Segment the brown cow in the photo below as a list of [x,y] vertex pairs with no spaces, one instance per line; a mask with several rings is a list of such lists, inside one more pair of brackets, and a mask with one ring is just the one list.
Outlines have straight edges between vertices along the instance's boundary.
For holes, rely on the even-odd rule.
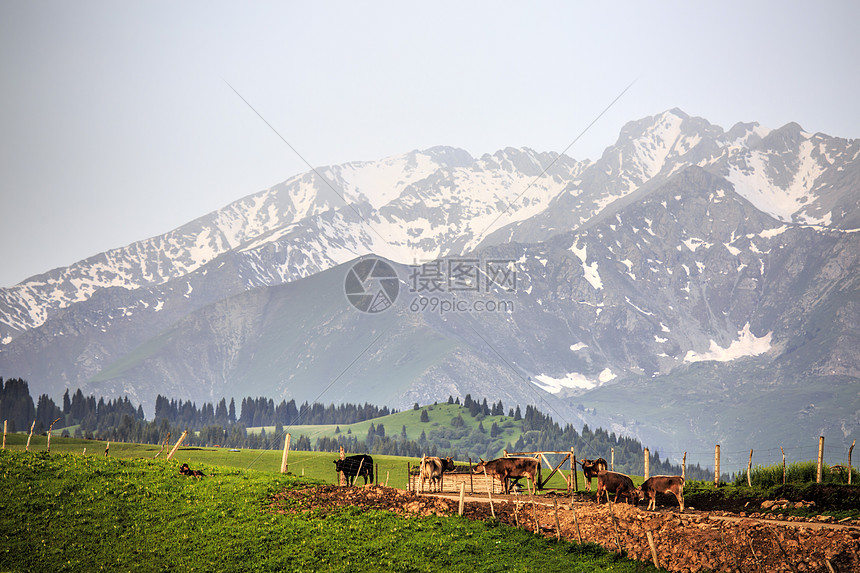
[[480,463],[476,465],[473,471],[475,473],[483,473],[485,470],[488,476],[495,476],[502,482],[505,495],[510,492],[509,478],[516,478],[525,477],[532,481],[532,491],[536,489],[537,480],[540,469],[538,460],[531,458],[499,458],[488,462],[481,459]]
[[656,509],[656,495],[659,493],[663,494],[668,493],[673,494],[678,501],[680,508],[680,512],[684,512],[684,505],[683,490],[685,481],[683,477],[679,476],[671,476],[660,475],[651,477],[642,484],[636,491],[639,500],[643,500],[646,496],[649,497],[648,510]]
[[597,477],[599,471],[603,470],[604,471],[608,469],[608,465],[605,459],[599,458],[594,460],[582,459],[580,461],[585,480],[586,490],[590,492],[591,490],[591,479]]
[[421,491],[424,491],[424,487],[425,481],[430,480],[430,491],[434,491],[434,485],[437,486],[437,491],[442,491],[443,471],[453,471],[455,468],[454,460],[450,457],[444,458],[423,456],[421,460],[420,470],[421,484]]
[[609,493],[615,493],[615,497],[614,502],[617,503],[619,496],[623,496],[629,499],[629,503],[636,505],[637,498],[635,494],[636,490],[631,478],[624,474],[608,471],[599,471],[597,477],[598,481],[597,496],[597,502],[601,504],[601,496],[603,492],[607,492],[607,500]]

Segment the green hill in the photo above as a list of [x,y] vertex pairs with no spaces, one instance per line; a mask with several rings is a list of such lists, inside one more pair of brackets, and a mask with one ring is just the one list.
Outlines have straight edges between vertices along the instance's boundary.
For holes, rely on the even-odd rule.
[[[477,459],[481,457],[490,459],[501,456],[506,446],[512,447],[524,434],[522,420],[515,421],[511,416],[477,414],[474,418],[465,407],[457,404],[442,403],[396,413],[352,424],[298,425],[283,428],[284,432],[290,432],[294,440],[305,435],[315,447],[318,440],[327,439],[338,441],[352,437],[364,444],[372,425],[375,433],[379,437],[380,425],[384,436],[398,440],[413,441],[421,448],[415,455],[449,455],[459,460]],[[248,428],[248,433],[259,433],[263,428],[270,437],[276,430],[275,426]],[[423,412],[426,412],[428,421],[421,422]]]

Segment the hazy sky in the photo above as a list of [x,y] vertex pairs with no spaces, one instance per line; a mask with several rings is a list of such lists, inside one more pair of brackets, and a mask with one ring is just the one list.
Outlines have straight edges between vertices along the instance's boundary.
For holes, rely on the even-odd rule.
[[567,152],[571,157],[596,159],[615,140],[624,123],[676,107],[727,129],[741,120],[776,128],[795,120],[808,131],[848,138],[860,137],[860,33],[860,2],[590,2],[422,2],[298,2],[0,1],[0,226],[0,286],[9,286],[35,274],[165,232],[249,194],[264,189],[308,168],[227,85],[227,81],[314,166],[375,159],[438,145],[458,146],[477,156],[510,146],[560,152],[632,81],[636,84]]

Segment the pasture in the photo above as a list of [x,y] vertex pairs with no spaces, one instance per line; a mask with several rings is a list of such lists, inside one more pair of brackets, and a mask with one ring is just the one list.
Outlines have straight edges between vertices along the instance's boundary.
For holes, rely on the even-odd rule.
[[[271,471],[280,464],[280,452],[235,452],[180,450],[172,460],[152,459],[157,447],[113,443],[106,458],[97,442],[53,439],[50,454],[35,439],[27,453],[17,438],[0,455],[0,570],[31,571],[91,571],[95,570],[178,571],[436,571],[440,569],[490,571],[650,571],[652,567],[621,558],[595,545],[554,541],[491,521],[472,521],[458,517],[401,517],[389,512],[342,508],[323,514],[296,506],[288,513],[276,513],[269,508],[268,498],[283,490],[305,488],[321,482],[307,476],[317,471],[333,476],[331,454],[320,455],[316,467],[308,457],[304,478]],[[182,461],[205,472],[208,477],[191,479],[176,472]]]
[[[282,458],[282,451],[244,449],[236,451],[225,448],[198,447],[180,447],[171,460],[177,467],[182,463],[188,463],[193,469],[202,464],[245,470],[269,472],[279,472]],[[332,462],[339,457],[337,453],[324,452],[290,451],[288,458],[288,470],[290,474],[330,484],[337,484],[337,476]],[[407,488],[407,464],[418,465],[421,459],[394,456],[374,455],[376,481],[381,484],[402,489]],[[51,453],[71,453],[82,454],[86,448],[87,455],[103,456],[107,441],[52,437]],[[111,442],[109,448],[109,457],[153,459],[162,447],[157,445]],[[7,449],[24,451],[27,435],[18,433],[7,435]],[[29,448],[32,452],[45,451],[47,437],[34,435]],[[546,487],[552,488],[566,487],[563,478],[556,474]],[[583,488],[583,478],[581,470],[578,474],[579,486]],[[159,459],[167,458],[168,450],[159,454]],[[457,459],[458,466],[467,462]],[[548,475],[549,470],[544,467],[544,475]]]

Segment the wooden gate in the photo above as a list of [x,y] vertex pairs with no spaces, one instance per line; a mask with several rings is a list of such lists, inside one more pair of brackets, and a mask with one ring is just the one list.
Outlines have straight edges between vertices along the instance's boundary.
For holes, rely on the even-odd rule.
[[[539,473],[536,486],[538,490],[547,489],[546,486],[552,477],[557,473],[563,476],[567,485],[565,489],[569,491],[573,488],[578,489],[576,474],[576,463],[573,448],[569,451],[514,452],[504,451],[504,457],[531,457],[536,458],[539,462]],[[558,464],[553,467],[546,458],[547,455],[560,455],[564,456]],[[561,470],[564,463],[570,461],[570,476],[565,476]],[[541,477],[544,463],[551,472],[545,478]]]

